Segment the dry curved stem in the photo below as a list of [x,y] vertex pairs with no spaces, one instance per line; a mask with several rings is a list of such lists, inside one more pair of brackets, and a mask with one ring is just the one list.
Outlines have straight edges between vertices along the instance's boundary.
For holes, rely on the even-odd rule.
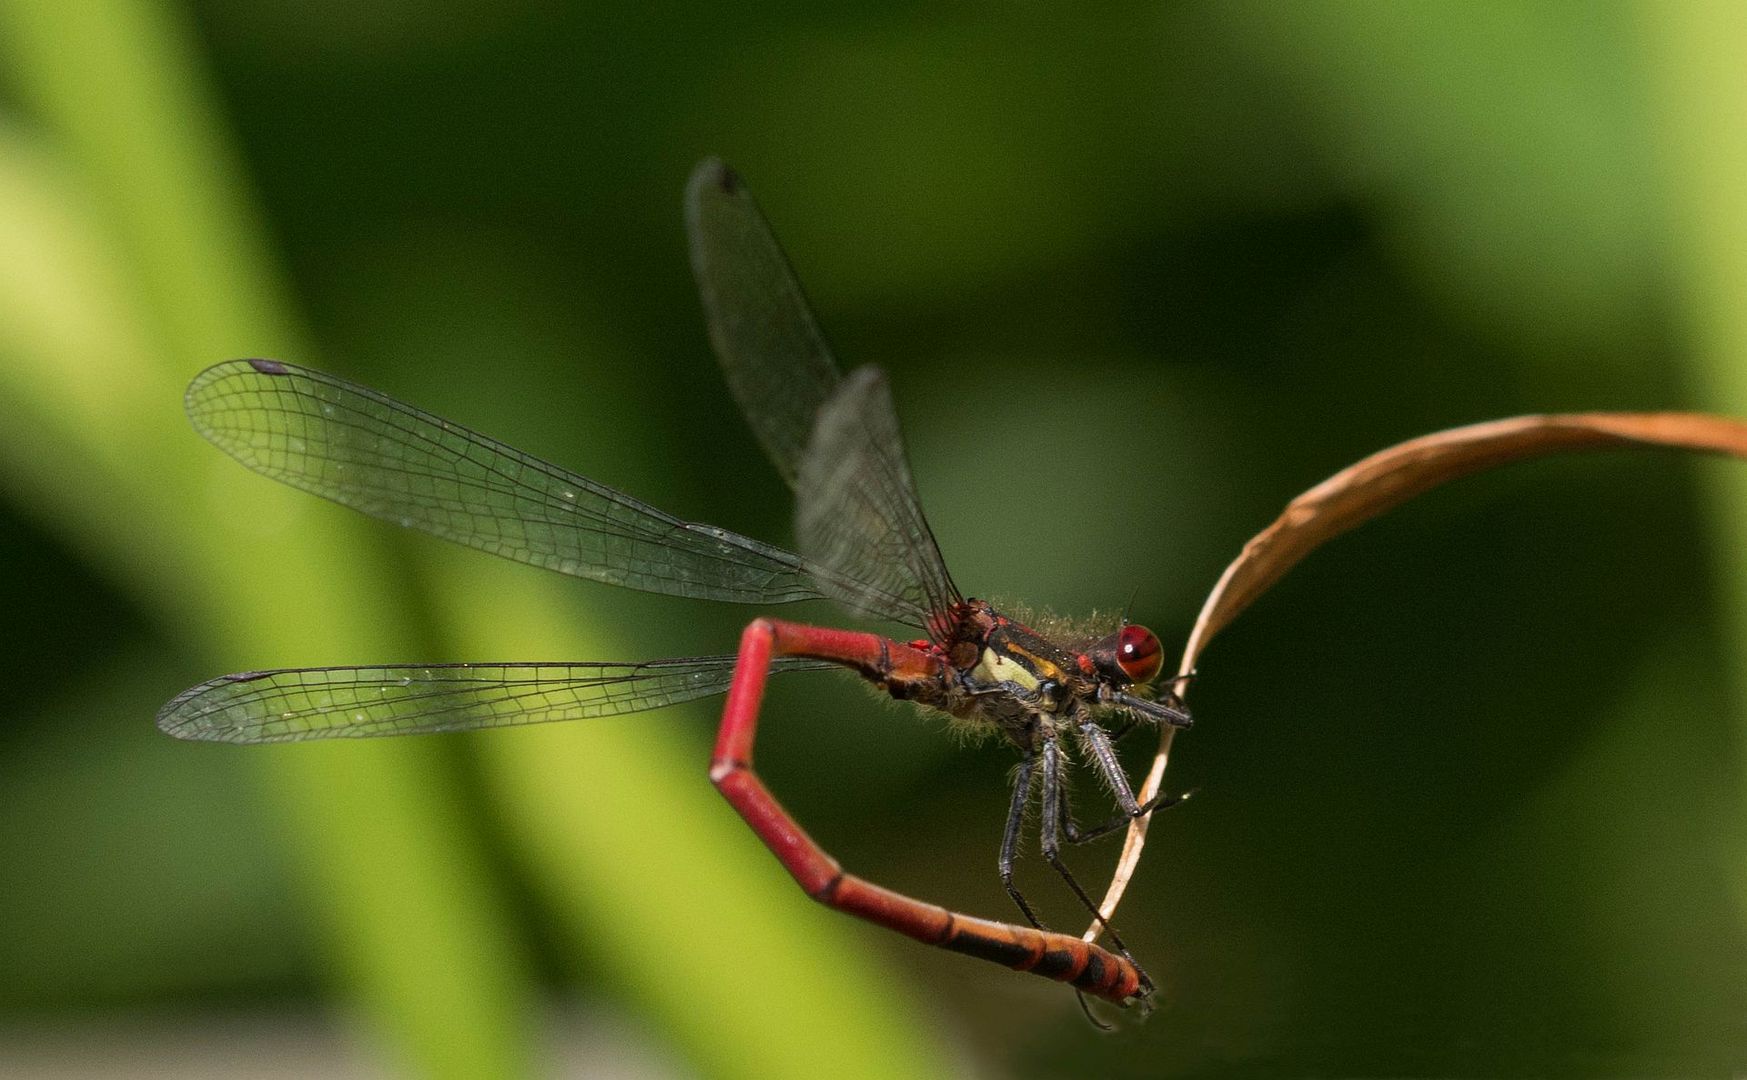
[[[1513,462],[1563,452],[1641,447],[1666,447],[1747,457],[1747,423],[1726,417],[1693,413],[1581,413],[1515,417],[1437,432],[1389,447],[1339,472],[1291,501],[1279,518],[1245,544],[1241,553],[1226,569],[1205,602],[1187,643],[1178,672],[1190,673],[1213,636],[1319,546],[1410,499],[1450,481]],[[1133,821],[1100,909],[1106,921],[1112,917],[1136,868],[1145,841],[1148,817]],[[1167,727],[1138,797],[1143,802],[1156,795],[1162,784],[1175,729]],[[1089,942],[1098,938],[1102,924],[1094,923],[1084,935]]]

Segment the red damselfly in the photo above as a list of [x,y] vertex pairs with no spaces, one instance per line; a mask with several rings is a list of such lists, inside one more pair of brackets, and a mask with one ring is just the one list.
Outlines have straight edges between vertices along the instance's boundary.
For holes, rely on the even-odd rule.
[[[910,640],[760,617],[745,628],[737,655],[621,663],[480,663],[278,669],[228,675],[193,687],[162,708],[157,724],[174,736],[243,744],[466,730],[636,712],[726,692],[727,697],[710,778],[810,897],[922,941],[1062,981],[1120,1005],[1146,1000],[1153,984],[1114,933],[1110,950],[1046,928],[1012,880],[1027,809],[1036,803],[1043,854],[1089,911],[1097,908],[1060,859],[1061,846],[1108,834],[1176,799],[1136,800],[1112,740],[1136,726],[1189,726],[1189,712],[1171,689],[1152,686],[1163,664],[1155,634],[1125,621],[1101,635],[1054,641],[956,588],[916,497],[886,379],[874,366],[841,377],[786,258],[739,177],[718,161],[705,161],[694,174],[686,196],[691,255],[715,349],[743,413],[797,499],[798,555],[717,527],[684,521],[621,493],[367,388],[290,363],[234,360],[203,371],[187,389],[186,408],[200,434],[256,472],[383,519],[522,562],[601,582],[672,595],[763,605],[830,597],[859,615],[908,625],[923,635]],[[999,875],[1029,926],[973,918],[890,891],[846,872],[790,818],[751,768],[763,686],[771,673],[833,667],[847,668],[894,696],[998,731],[1021,755],[998,859]],[[1110,822],[1082,829],[1071,819],[1064,782],[1072,748],[1114,794],[1118,812]]]

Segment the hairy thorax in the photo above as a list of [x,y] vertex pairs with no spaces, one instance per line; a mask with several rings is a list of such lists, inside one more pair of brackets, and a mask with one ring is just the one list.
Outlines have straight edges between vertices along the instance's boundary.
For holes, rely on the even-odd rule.
[[985,601],[968,600],[954,641],[946,650],[948,661],[945,709],[961,721],[992,726],[1021,749],[1031,750],[1046,731],[1067,732],[1085,722],[1096,699],[1097,685],[1084,655],[1071,647],[1052,642],[1028,626],[1003,615]]

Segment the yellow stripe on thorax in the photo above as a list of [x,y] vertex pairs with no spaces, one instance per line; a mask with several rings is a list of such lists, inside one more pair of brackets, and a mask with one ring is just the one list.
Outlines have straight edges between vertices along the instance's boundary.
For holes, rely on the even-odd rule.
[[1063,675],[1056,665],[1045,659],[1013,646],[1008,645],[1010,651],[1028,663],[1022,663],[1013,657],[999,654],[992,649],[985,648],[976,672],[983,679],[996,682],[1009,682],[1030,690],[1036,690],[1043,679],[1060,681]]

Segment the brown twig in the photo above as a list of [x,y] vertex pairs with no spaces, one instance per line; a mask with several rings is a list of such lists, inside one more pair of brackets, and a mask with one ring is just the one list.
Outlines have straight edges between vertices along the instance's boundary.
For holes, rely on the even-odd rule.
[[[1437,432],[1389,447],[1341,471],[1292,500],[1278,519],[1249,541],[1219,579],[1204,604],[1187,643],[1178,672],[1191,673],[1212,638],[1317,547],[1412,498],[1453,480],[1514,462],[1562,452],[1656,446],[1747,457],[1747,423],[1730,418],[1696,413],[1583,413],[1516,417]],[[1146,838],[1148,817],[1133,821],[1100,909],[1106,921],[1112,917],[1136,868]],[[1175,729],[1167,727],[1138,797],[1144,803],[1161,789]],[[1084,935],[1088,942],[1097,939],[1102,925],[1095,922]]]

